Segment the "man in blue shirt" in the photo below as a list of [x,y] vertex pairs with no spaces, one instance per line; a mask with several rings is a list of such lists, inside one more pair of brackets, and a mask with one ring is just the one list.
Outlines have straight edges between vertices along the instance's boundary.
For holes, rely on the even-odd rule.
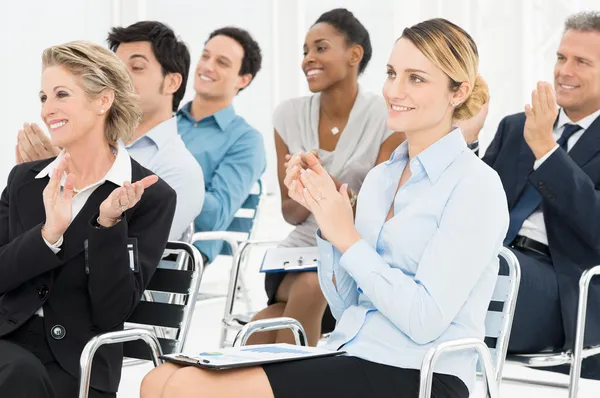
[[[242,118],[236,114],[232,104],[233,99],[239,92],[249,85],[261,67],[261,53],[258,43],[245,31],[237,28],[225,27],[211,33],[196,67],[194,88],[196,92],[195,98],[178,112],[178,130],[188,149],[194,156],[204,171],[206,194],[202,213],[195,219],[195,231],[226,230],[231,223],[236,213],[248,196],[251,189],[266,168],[266,157],[262,135]],[[217,256],[222,248],[224,242],[196,242],[196,245],[209,262]]]
[[[184,94],[190,66],[190,55],[187,47],[168,26],[156,21],[142,21],[127,27],[115,27],[109,33],[107,41],[109,46],[126,65],[133,79],[135,90],[139,95],[143,113],[141,121],[129,143],[125,143],[131,157],[166,181],[177,192],[177,205],[169,239],[178,241],[202,209],[204,194],[204,182],[202,170],[177,133],[177,124],[172,112],[176,111]],[[19,134],[19,142],[17,150],[17,161],[28,161],[56,156],[59,152],[58,148],[52,148],[50,142],[41,129],[34,124],[27,124]]]

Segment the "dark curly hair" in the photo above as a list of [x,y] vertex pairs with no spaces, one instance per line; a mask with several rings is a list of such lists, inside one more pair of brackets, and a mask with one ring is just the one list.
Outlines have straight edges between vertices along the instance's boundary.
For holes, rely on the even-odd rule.
[[[216,30],[211,33],[207,41],[215,37],[220,35],[228,37],[236,41],[242,46],[244,53],[239,73],[240,76],[248,74],[252,75],[252,80],[255,78],[261,67],[262,57],[260,46],[252,37],[248,31],[234,27],[225,27]],[[243,91],[242,87],[239,91]]]

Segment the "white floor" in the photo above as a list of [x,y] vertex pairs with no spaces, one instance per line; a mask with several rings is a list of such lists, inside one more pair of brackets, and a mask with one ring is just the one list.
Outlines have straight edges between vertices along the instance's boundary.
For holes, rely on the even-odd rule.
[[[225,299],[211,299],[198,302],[195,311],[185,350],[191,352],[214,349],[218,347],[220,326],[225,304]],[[262,208],[255,239],[278,240],[285,236],[290,227],[283,220],[279,211],[279,199],[275,196],[265,198]],[[567,397],[567,390],[504,382],[501,386],[500,396],[514,398],[558,398]],[[201,292],[224,293],[227,288],[229,272],[229,260],[225,258],[220,258],[209,267],[204,275]],[[252,306],[255,310],[262,308],[267,299],[264,293],[262,275],[257,272],[261,254],[255,252],[245,275],[249,287]],[[131,398],[139,396],[139,388],[142,378],[151,368],[150,363],[124,368],[118,398]],[[505,368],[504,375],[541,381],[560,381],[567,380],[566,376],[508,365]],[[600,382],[582,380],[579,395],[580,398],[600,398]],[[473,397],[484,397],[482,382]]]

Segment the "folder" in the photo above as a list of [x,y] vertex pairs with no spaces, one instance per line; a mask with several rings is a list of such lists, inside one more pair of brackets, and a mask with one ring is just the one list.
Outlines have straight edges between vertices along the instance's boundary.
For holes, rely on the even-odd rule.
[[316,271],[320,255],[318,247],[312,247],[277,248],[268,249],[266,252],[262,262],[260,272],[270,273],[275,272],[288,272],[311,271]]
[[220,370],[249,367],[272,363],[284,362],[339,355],[345,354],[345,351],[335,351],[319,347],[313,347],[299,346],[283,343],[279,344],[254,345],[239,347],[232,347],[221,349],[215,352],[205,352],[192,356],[180,353],[164,355],[160,357],[163,360],[186,366],[194,366],[207,369]]

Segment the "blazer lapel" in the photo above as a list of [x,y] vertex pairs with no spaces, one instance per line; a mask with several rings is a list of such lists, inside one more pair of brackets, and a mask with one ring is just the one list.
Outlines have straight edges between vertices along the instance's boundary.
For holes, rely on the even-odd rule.
[[533,167],[535,160],[535,156],[527,144],[523,137],[520,141],[519,139],[520,145],[515,178],[516,180],[515,189],[512,196],[508,198],[509,203],[509,208],[512,208],[517,201],[528,181],[529,174],[533,171]]
[[[94,216],[98,214],[100,205],[117,186],[113,183],[108,181],[96,189],[88,199],[83,207],[73,220],[64,235],[64,242],[61,248],[64,256],[64,261],[67,262],[84,250],[84,242],[87,237],[87,229]],[[23,231],[29,230],[36,225],[45,222],[46,217],[42,194],[43,190],[49,182],[49,178],[43,178],[37,179],[33,178],[17,188],[15,197],[17,203],[27,203],[27,206],[16,206],[19,219]],[[44,165],[31,169],[36,174],[43,169]]]
[[594,157],[600,150],[600,117],[597,117],[596,119],[585,132],[569,152],[569,154],[574,161],[581,167],[582,167]]
[[[15,196],[14,196],[17,206],[15,205],[22,230],[26,231],[39,224],[45,222],[45,211],[42,194],[49,180],[50,179],[45,178],[43,179],[31,179],[17,187]],[[17,205],[24,204],[21,206]]]

